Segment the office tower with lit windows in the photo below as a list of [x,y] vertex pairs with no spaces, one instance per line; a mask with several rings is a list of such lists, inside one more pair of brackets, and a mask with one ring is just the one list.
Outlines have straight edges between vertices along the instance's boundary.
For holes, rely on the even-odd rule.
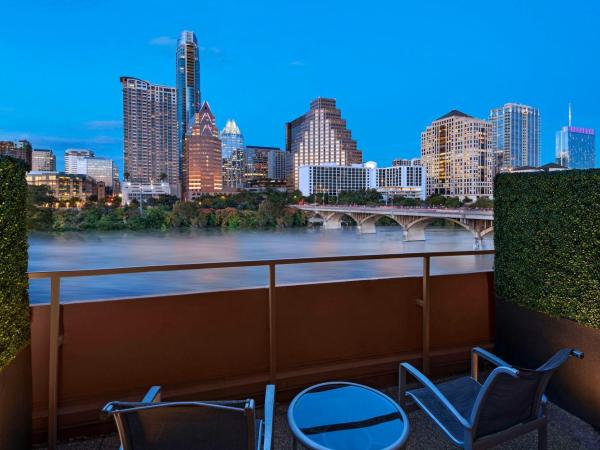
[[263,180],[269,178],[269,168],[268,164],[269,160],[269,155],[274,151],[280,151],[280,149],[274,147],[252,146],[249,145],[245,147],[246,159],[244,178],[244,184],[259,180]]
[[97,157],[85,159],[85,170],[84,174],[92,178],[97,182],[101,182],[105,184],[103,185],[112,191],[113,187],[114,164],[112,159]]
[[64,156],[65,174],[86,174],[86,169],[85,162],[86,158],[94,158],[94,152],[90,150],[86,149],[75,149],[71,148],[66,150],[65,151]]
[[427,195],[439,194],[449,196],[468,197],[472,198],[492,196],[493,188],[494,155],[492,143],[492,125],[487,121],[475,118],[459,111],[454,110],[437,119],[421,133],[421,163],[425,170]]
[[56,172],[56,157],[50,149],[33,149],[32,152],[32,171],[47,172]]
[[284,151],[278,148],[274,148],[269,152],[267,161],[268,167],[268,178],[275,180],[285,180],[287,175],[286,170],[286,166],[287,152]]
[[341,111],[336,106],[336,100],[319,97],[311,102],[309,112],[286,124],[286,150],[288,154],[287,170],[288,184],[288,189],[298,189],[298,171],[300,167],[306,165],[337,164],[343,166],[362,163],[362,152],[357,149],[357,144],[341,115]]
[[176,51],[176,74],[177,108],[178,146],[179,158],[181,162],[183,156],[184,144],[184,140],[189,127],[194,123],[196,113],[200,111],[201,102],[200,81],[200,67],[199,48],[197,39],[195,35],[192,31],[183,31],[178,40]]
[[221,144],[215,118],[207,102],[204,102],[200,110],[196,115],[193,125],[189,128],[184,141],[183,170],[183,198],[189,201],[198,198],[204,194],[222,191],[222,167]]
[[225,128],[220,132],[220,137],[222,145],[222,163],[223,189],[230,192],[238,190],[243,187],[244,179],[244,175],[246,171],[246,152],[243,135],[234,120],[227,120]]
[[156,183],[167,180],[174,194],[179,190],[180,179],[177,126],[177,100],[176,89],[171,87],[156,85],[140,79],[128,77],[120,77],[123,95],[124,162],[123,176],[129,181],[139,183]]
[[541,121],[539,109],[530,106],[513,103],[508,103],[498,108],[492,109],[490,113],[490,121],[492,125],[492,146],[501,154],[495,156],[496,161],[502,164],[501,170],[510,170],[525,166],[537,167],[541,165]]
[[30,142],[26,140],[19,140],[17,141],[0,141],[0,156],[7,156],[24,161],[27,167],[31,169],[32,161],[32,147]]

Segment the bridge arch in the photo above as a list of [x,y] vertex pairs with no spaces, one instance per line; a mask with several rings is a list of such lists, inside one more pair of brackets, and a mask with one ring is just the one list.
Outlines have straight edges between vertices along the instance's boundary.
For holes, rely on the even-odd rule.
[[494,229],[493,226],[489,226],[489,227],[483,230],[480,234],[481,238],[489,234],[493,234],[494,233]]
[[358,231],[362,233],[376,233],[376,222],[384,217],[390,218],[402,228],[406,240],[425,240],[425,229],[427,225],[436,220],[442,219],[447,222],[456,224],[468,231],[474,236],[476,248],[481,245],[483,237],[493,233],[493,213],[489,211],[479,211],[462,208],[458,209],[402,208],[377,207],[348,205],[323,206],[313,205],[291,205],[294,207],[321,218],[325,229],[332,229],[341,228],[344,216],[347,216],[356,222]]
[[414,241],[425,240],[425,228],[432,222],[440,219],[449,222],[457,224],[466,230],[472,233],[475,238],[478,238],[477,231],[468,225],[456,219],[443,217],[421,217],[407,223],[405,227],[405,240],[410,241]]

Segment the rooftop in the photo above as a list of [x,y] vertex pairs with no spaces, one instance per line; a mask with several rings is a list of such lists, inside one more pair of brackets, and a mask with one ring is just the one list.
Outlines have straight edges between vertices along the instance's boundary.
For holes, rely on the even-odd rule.
[[435,120],[437,121],[448,118],[453,117],[458,117],[471,118],[474,116],[471,116],[458,110],[455,109],[442,116]]

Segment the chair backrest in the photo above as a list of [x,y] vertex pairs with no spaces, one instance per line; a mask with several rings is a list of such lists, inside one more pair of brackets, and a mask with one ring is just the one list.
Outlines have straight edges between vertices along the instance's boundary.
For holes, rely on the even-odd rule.
[[534,419],[539,417],[542,398],[550,379],[556,370],[571,356],[582,357],[580,352],[570,349],[564,349],[559,351],[540,367],[536,369],[528,369],[504,367],[499,367],[493,370],[483,385],[475,402],[471,416],[475,438],[491,434]]
[[223,402],[217,403],[203,402],[137,403],[113,402],[111,412],[115,417],[120,437],[124,450],[132,450],[143,449],[147,450],[192,449],[233,450],[256,450],[255,408],[253,400],[238,402]]

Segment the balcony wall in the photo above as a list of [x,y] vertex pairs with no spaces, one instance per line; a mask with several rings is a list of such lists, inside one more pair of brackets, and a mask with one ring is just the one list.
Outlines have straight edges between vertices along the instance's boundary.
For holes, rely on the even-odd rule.
[[[269,309],[268,288],[64,304],[61,308],[61,346],[59,354],[59,435],[66,436],[88,431],[99,422],[99,410],[108,400],[138,399],[150,385],[163,385],[165,399],[201,399],[258,396],[269,379]],[[422,279],[415,277],[282,286],[275,289],[276,381],[280,398],[288,398],[304,385],[332,379],[353,379],[376,385],[394,383],[399,360],[420,359],[422,338],[422,312],[415,300],[420,298]],[[469,347],[491,342],[493,328],[493,281],[491,272],[431,277],[431,327],[432,369],[440,370],[467,365]],[[44,440],[47,423],[49,305],[37,305],[32,308],[33,424],[35,441]]]

